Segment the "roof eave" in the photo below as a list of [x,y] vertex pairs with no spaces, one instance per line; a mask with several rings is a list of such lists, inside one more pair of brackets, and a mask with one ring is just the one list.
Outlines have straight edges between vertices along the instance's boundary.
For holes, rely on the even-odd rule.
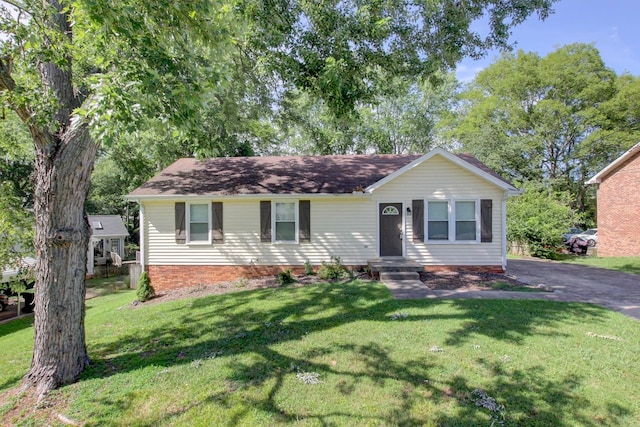
[[596,184],[601,183],[603,178],[607,176],[610,172],[614,170],[637,152],[640,152],[640,142],[639,142],[628,150],[623,154],[607,166],[586,182],[587,185]]
[[277,198],[279,199],[304,198],[367,198],[372,195],[363,190],[363,192],[341,193],[288,193],[284,194],[268,193],[240,194],[230,195],[210,194],[196,195],[198,194],[183,195],[179,194],[149,195],[128,195],[124,198],[132,202],[152,201],[173,200],[209,200],[242,199]]

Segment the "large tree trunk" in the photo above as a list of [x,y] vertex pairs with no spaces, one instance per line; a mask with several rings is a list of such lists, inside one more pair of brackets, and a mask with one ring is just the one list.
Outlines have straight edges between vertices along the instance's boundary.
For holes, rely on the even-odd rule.
[[86,125],[73,120],[61,138],[53,137],[36,145],[35,213],[36,229],[35,239],[36,259],[35,312],[35,342],[31,368],[24,381],[27,386],[35,386],[37,394],[41,397],[60,385],[74,381],[89,363],[85,343],[84,319],[85,313],[85,283],[87,252],[90,235],[90,230],[84,210],[84,203],[88,192],[97,146],[90,136]]
[[[27,119],[35,145],[35,241],[36,261],[35,308],[35,340],[31,369],[24,379],[25,386],[35,386],[39,399],[58,386],[75,381],[89,362],[85,342],[84,318],[85,314],[85,276],[90,230],[84,210],[84,204],[88,193],[97,147],[90,135],[86,122],[73,114],[74,109],[80,106],[79,92],[73,86],[71,58],[66,56],[64,63],[43,62],[39,64],[40,77],[45,88],[57,101],[52,117],[57,125],[51,129],[40,129]],[[72,35],[68,11],[56,0],[47,0],[53,11],[46,19],[46,25],[71,41]]]

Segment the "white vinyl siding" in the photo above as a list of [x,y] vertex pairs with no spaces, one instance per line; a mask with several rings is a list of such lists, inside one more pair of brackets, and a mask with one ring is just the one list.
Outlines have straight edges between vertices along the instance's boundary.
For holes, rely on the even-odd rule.
[[[405,206],[411,206],[411,201],[417,199],[425,200],[424,242],[415,243],[409,238],[404,240],[406,259],[416,260],[425,265],[502,265],[503,250],[502,243],[503,228],[502,217],[503,201],[506,196],[504,191],[491,183],[440,156],[434,156],[429,160],[382,186],[374,194],[374,198],[386,201],[404,202]],[[479,214],[480,199],[493,199],[492,224],[493,238],[491,243],[479,243],[479,229],[476,229],[475,240],[463,240],[455,241],[455,217],[451,211],[448,218],[451,240],[443,241],[428,241],[428,201],[438,201],[448,203],[458,201],[474,201],[478,225],[480,221]],[[405,236],[411,236],[413,232],[412,225],[412,218],[409,213],[406,217]]]
[[239,200],[227,199],[223,200],[225,216],[224,222],[225,245],[180,245],[175,242],[174,210],[170,208],[176,200],[164,202],[145,201],[145,224],[147,228],[146,244],[148,265],[280,265],[303,265],[307,260],[315,265],[330,261],[332,256],[338,256],[345,264],[366,264],[366,260],[377,257],[377,233],[376,206],[369,197],[354,199],[311,199],[311,241],[302,245],[278,244],[260,244],[260,218],[259,199],[251,200]]
[[[378,202],[403,202],[404,236],[412,236],[411,215],[405,212],[415,198],[425,200],[425,213],[427,209],[427,201],[475,201],[476,216],[481,199],[493,199],[493,242],[481,244],[476,230],[476,240],[441,243],[415,243],[410,239],[403,239],[405,257],[427,265],[502,265],[503,201],[506,196],[503,190],[439,156],[435,156],[377,189],[372,196],[324,197],[300,196],[295,200],[311,200],[311,241],[303,245],[287,244],[265,244],[260,242],[260,201],[266,197],[216,199],[224,204],[224,245],[205,244],[201,245],[180,245],[175,243],[175,225],[173,204],[180,199],[161,201],[144,201],[145,255],[147,265],[303,265],[306,261],[318,265],[334,256],[340,257],[343,263],[350,265],[364,265],[367,261],[378,257]],[[273,198],[272,202],[287,202],[292,200]],[[196,202],[210,204],[210,199]],[[427,236],[427,224],[425,220],[425,241]],[[456,218],[449,215],[449,222]]]

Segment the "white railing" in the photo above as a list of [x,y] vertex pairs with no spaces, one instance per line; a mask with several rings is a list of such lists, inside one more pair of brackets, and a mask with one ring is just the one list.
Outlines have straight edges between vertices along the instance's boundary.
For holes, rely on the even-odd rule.
[[110,252],[111,265],[118,266],[118,267],[122,266],[122,260],[119,254],[115,252]]

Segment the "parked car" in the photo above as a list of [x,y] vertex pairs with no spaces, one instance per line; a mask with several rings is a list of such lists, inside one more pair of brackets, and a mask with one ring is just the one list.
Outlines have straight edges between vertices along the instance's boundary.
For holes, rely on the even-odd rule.
[[566,232],[563,236],[563,242],[568,242],[571,238],[573,236],[577,234],[583,233],[583,230],[578,228],[569,228],[567,234]]
[[596,246],[598,241],[597,228],[591,228],[593,229],[588,229],[584,231],[581,233],[574,235],[583,239],[586,241],[589,247],[593,247]]

